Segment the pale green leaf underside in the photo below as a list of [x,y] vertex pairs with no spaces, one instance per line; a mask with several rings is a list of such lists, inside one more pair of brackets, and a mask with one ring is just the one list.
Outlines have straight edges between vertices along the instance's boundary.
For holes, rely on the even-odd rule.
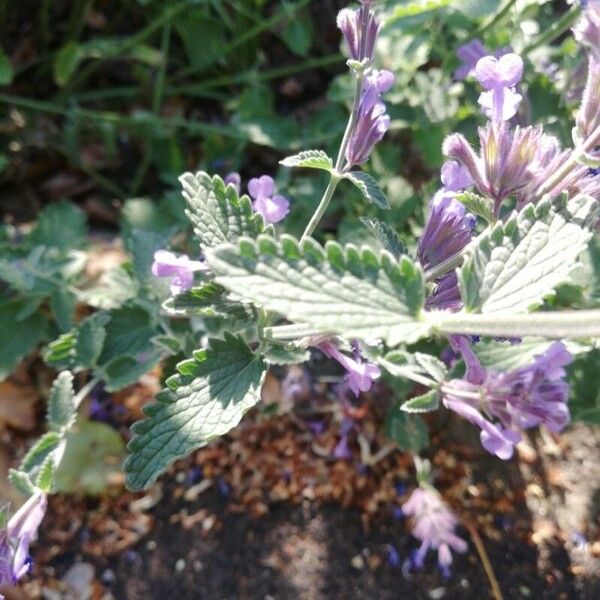
[[287,157],[280,162],[281,165],[289,167],[296,167],[320,169],[330,171],[333,169],[333,161],[326,153],[320,150],[307,150],[292,156]]
[[48,413],[47,417],[50,425],[54,430],[60,430],[68,428],[74,423],[76,416],[76,411],[73,386],[73,375],[68,371],[63,371],[58,375],[53,384],[48,404]]
[[413,398],[412,398],[401,405],[401,410],[410,413],[423,413],[435,410],[439,407],[440,399],[438,390],[432,390],[424,394]]
[[238,193],[232,185],[225,185],[222,179],[218,176],[210,177],[206,172],[199,172],[195,174],[186,173],[179,178],[183,188],[183,194],[188,204],[187,214],[203,249],[213,247],[226,242],[233,242],[242,236],[255,237],[265,229],[262,217],[253,211],[250,199],[246,196],[238,197]]
[[564,197],[551,202],[546,198],[536,206],[528,205],[519,214],[515,213],[504,223],[498,223],[482,236],[459,272],[459,284],[465,308],[469,312],[494,313],[518,313],[534,309],[541,305],[544,299],[550,296],[558,285],[567,282],[574,264],[590,239],[597,203],[592,197],[578,195],[567,203]]
[[196,352],[194,358],[178,365],[179,374],[169,379],[167,383],[169,387],[158,394],[155,401],[143,409],[148,418],[133,425],[133,431],[135,435],[128,447],[130,454],[125,462],[128,486],[132,489],[146,488],[174,461],[205,445],[213,439],[226,433],[238,424],[244,413],[260,400],[260,391],[266,370],[265,362],[253,353],[241,338],[226,335],[224,341],[212,340],[208,349]]
[[429,327],[421,320],[424,301],[424,283],[422,273],[409,258],[403,257],[398,261],[385,251],[378,255],[368,248],[359,249],[352,245],[343,247],[332,241],[323,248],[311,239],[304,242],[301,249],[294,237],[284,235],[279,242],[262,235],[255,241],[244,239],[237,245],[227,245],[207,251],[207,261],[216,274],[220,284],[266,309],[280,314],[292,321],[309,325],[320,331],[352,336],[366,341],[380,338],[393,345],[402,342],[411,343],[426,335]]
[[361,192],[365,199],[383,209],[389,209],[390,207],[389,201],[377,182],[372,176],[362,171],[352,171],[345,174],[344,177],[353,183]]

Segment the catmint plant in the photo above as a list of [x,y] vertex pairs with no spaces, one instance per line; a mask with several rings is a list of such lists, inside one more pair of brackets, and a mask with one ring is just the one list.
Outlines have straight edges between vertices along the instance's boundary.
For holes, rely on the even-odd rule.
[[[453,132],[444,139],[439,188],[426,202],[426,216],[416,243],[404,245],[385,211],[391,204],[377,181],[369,172],[369,157],[391,127],[384,96],[394,85],[394,73],[377,68],[375,51],[380,24],[372,1],[362,0],[357,8],[343,8],[337,19],[354,88],[347,124],[335,158],[318,148],[302,151],[281,161],[283,167],[324,171],[328,182],[299,240],[285,232],[287,216],[294,207],[268,174],[247,181],[247,196],[239,174],[186,173],[179,179],[198,246],[190,257],[161,248],[143,274],[169,280],[160,316],[217,321],[214,333],[182,362],[152,403],[144,407],[145,418],[134,424],[125,467],[128,486],[135,491],[149,486],[174,462],[231,430],[258,401],[269,368],[307,362],[315,350],[344,367],[346,390],[357,396],[370,390],[375,380],[404,379],[414,384],[410,396],[393,409],[400,415],[446,410],[479,429],[482,448],[500,459],[508,460],[527,430],[540,425],[557,434],[570,422],[568,368],[575,355],[593,349],[600,335],[600,310],[593,302],[566,309],[556,302],[557,292],[584,267],[582,258],[599,225],[600,143],[597,3],[589,2],[575,33],[589,54],[587,86],[573,126],[573,146],[565,148],[540,124],[528,124],[522,111],[529,61],[508,49],[490,54],[478,39],[460,48],[461,66],[455,77],[469,77],[478,86],[481,115],[477,141]],[[11,520],[0,536],[0,577],[18,577],[23,569],[22,553],[39,522],[41,497],[52,491],[52,477],[85,387],[75,396],[68,371],[55,384],[49,410],[50,432],[12,474],[12,481],[31,496],[32,515],[17,527]],[[419,485],[402,507],[420,544],[411,566],[421,566],[429,549],[437,551],[440,568],[447,574],[454,553],[466,552],[466,543],[455,531],[459,521],[422,473]],[[343,179],[353,184],[382,217],[364,219],[369,243],[342,245],[333,238],[321,245],[318,228]],[[352,421],[346,418],[334,455],[347,459]],[[307,383],[285,378],[284,389],[290,398],[310,392]],[[75,340],[64,355],[78,369]],[[429,353],[417,350],[416,343],[428,339]],[[174,342],[167,336],[159,336],[161,345]],[[90,330],[103,325],[89,321]]]

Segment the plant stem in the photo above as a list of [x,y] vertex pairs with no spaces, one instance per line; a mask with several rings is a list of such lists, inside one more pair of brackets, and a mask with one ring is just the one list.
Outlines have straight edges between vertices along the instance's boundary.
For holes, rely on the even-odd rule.
[[493,27],[503,19],[507,16],[510,11],[516,3],[517,0],[508,0],[504,7],[493,16],[485,23],[484,23],[472,34],[471,39],[477,36],[481,35]]
[[76,395],[74,399],[75,408],[77,409],[81,403],[85,398],[91,391],[100,381],[100,377],[94,377],[84,385],[79,391]]
[[579,16],[581,12],[581,8],[578,4],[574,4],[562,17],[524,48],[521,54],[525,55],[541,46],[549,43],[553,41],[568,30],[572,26]]
[[330,180],[328,185],[314,214],[308,224],[301,238],[301,242],[311,236],[324,214],[339,183],[343,179],[342,168],[344,163],[346,151],[357,122],[359,114],[360,102],[362,94],[363,82],[365,74],[364,70],[356,71],[356,79],[353,103],[349,119],[346,128],[338,153],[334,169],[330,174]]

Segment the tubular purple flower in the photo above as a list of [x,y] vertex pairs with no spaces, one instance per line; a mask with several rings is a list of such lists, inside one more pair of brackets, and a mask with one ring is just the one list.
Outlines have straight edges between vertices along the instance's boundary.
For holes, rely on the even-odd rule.
[[478,61],[475,70],[476,77],[482,86],[487,90],[480,95],[479,102],[487,116],[494,122],[507,121],[515,115],[522,96],[514,91],[514,87],[520,82],[523,72],[523,61],[519,56],[513,53],[507,53],[499,59],[493,56],[485,56]]
[[600,123],[600,61],[593,57],[590,57],[588,69],[587,81],[584,90],[582,98],[581,106],[577,114],[576,121],[578,137],[578,142],[585,140]]
[[260,177],[251,179],[248,184],[248,191],[250,195],[254,200],[253,207],[256,212],[260,213],[267,223],[276,223],[282,220],[289,212],[289,202],[283,195],[274,195],[275,189],[275,183],[272,177],[264,175]]
[[5,529],[0,530],[0,586],[9,585],[14,585],[24,576],[28,573],[31,567],[31,558],[29,554],[29,544],[36,539],[38,529],[45,514],[47,504],[46,495],[39,491],[32,495],[10,519]]
[[470,75],[474,74],[476,64],[480,59],[489,54],[488,50],[485,47],[480,39],[476,38],[465,44],[457,49],[456,54],[462,62],[461,66],[456,69],[454,73],[454,78],[458,80],[464,80]]
[[349,166],[358,165],[366,162],[375,145],[382,139],[389,128],[390,119],[386,112],[385,104],[381,100],[381,95],[389,90],[394,82],[394,75],[389,71],[384,70],[380,71],[373,71],[369,76],[365,78],[363,90],[358,110],[358,119],[347,146],[345,155]]
[[454,533],[458,520],[451,510],[446,506],[438,492],[429,486],[415,489],[407,501],[402,507],[404,514],[411,518],[412,530],[412,535],[422,542],[413,559],[413,567],[422,568],[426,554],[430,549],[438,551],[438,563],[447,574],[452,561],[451,549],[459,553],[465,553],[468,547],[466,542]]
[[337,19],[337,26],[341,30],[347,45],[349,57],[357,61],[369,60],[373,60],[376,39],[379,29],[379,25],[371,9],[371,2],[366,0],[361,2],[361,7],[355,10],[347,8],[342,9],[338,14]]
[[154,253],[154,261],[152,267],[152,275],[163,278],[167,277],[171,278],[170,286],[171,294],[175,296],[185,292],[193,286],[195,272],[201,272],[205,274],[211,273],[210,269],[204,262],[191,260],[188,256],[184,255],[178,256],[166,250],[160,250]]
[[472,349],[470,336],[458,335],[449,335],[448,338],[452,349],[461,355],[465,363],[466,368],[465,379],[470,383],[477,384],[481,384],[485,381],[486,373],[479,360],[476,356]]
[[444,188],[449,191],[461,191],[473,184],[473,180],[465,166],[454,160],[444,162],[441,168],[441,178]]
[[569,422],[569,412],[567,404],[569,392],[568,384],[563,380],[566,375],[564,367],[572,361],[572,357],[561,342],[556,342],[543,353],[535,358],[531,365],[510,371],[501,372],[490,370],[481,386],[464,380],[453,380],[442,386],[444,406],[462,416],[481,429],[481,443],[487,450],[503,460],[512,457],[514,447],[521,439],[520,431],[543,424],[553,432],[561,431]]
[[600,4],[597,2],[588,2],[578,22],[573,28],[573,33],[576,40],[580,43],[590,48],[591,53],[600,59]]
[[338,362],[346,369],[347,373],[345,379],[352,392],[357,396],[362,392],[369,391],[374,380],[380,377],[381,371],[377,365],[364,361],[357,346],[355,350],[355,357],[353,358],[343,354],[332,342],[328,341],[320,343],[317,347],[328,357],[334,359]]

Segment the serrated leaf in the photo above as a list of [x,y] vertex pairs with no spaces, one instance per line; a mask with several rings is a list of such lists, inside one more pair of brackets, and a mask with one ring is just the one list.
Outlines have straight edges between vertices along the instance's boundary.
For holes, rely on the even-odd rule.
[[403,341],[410,344],[428,333],[428,328],[421,319],[424,300],[424,284],[422,272],[407,256],[397,262],[387,251],[377,255],[368,248],[359,249],[351,245],[343,248],[335,242],[328,243],[324,248],[309,238],[302,246],[291,236],[283,235],[279,242],[262,235],[257,242],[243,239],[238,246],[227,245],[207,251],[207,261],[217,275],[217,282],[257,305],[280,314],[292,321],[309,325],[320,331],[349,335],[366,341],[381,338],[393,345]]
[[400,409],[399,403],[397,401],[387,414],[384,426],[384,430],[387,437],[398,445],[400,449],[417,453],[424,449],[429,444],[429,439],[427,427],[422,419],[419,415],[408,414]]
[[88,317],[81,322],[77,329],[75,348],[75,361],[78,367],[89,368],[95,366],[102,352],[106,335],[105,325],[109,322],[110,318],[109,314],[100,312]]
[[266,229],[261,216],[253,211],[250,199],[246,196],[238,197],[238,193],[233,186],[226,186],[221,178],[217,176],[211,178],[206,172],[200,172],[196,174],[187,173],[180,177],[180,181],[183,187],[183,194],[188,204],[187,213],[194,227],[194,231],[200,240],[200,244],[203,249],[211,248],[223,243],[234,242],[242,236],[255,237]]
[[50,492],[54,481],[55,467],[55,463],[52,457],[48,457],[45,461],[40,468],[36,478],[35,483],[36,487],[47,493]]
[[59,329],[64,332],[69,331],[73,324],[73,320],[76,304],[76,299],[74,295],[70,290],[63,288],[57,288],[50,294],[50,305],[55,319]]
[[13,486],[21,493],[26,496],[32,495],[36,490],[34,485],[31,480],[29,476],[26,472],[15,469],[10,469],[9,472],[8,479],[12,486]]
[[224,340],[211,340],[209,348],[196,352],[193,359],[185,361],[178,366],[179,373],[168,380],[168,387],[156,397],[156,401],[143,409],[148,418],[133,425],[134,437],[128,445],[130,453],[125,462],[128,486],[132,489],[146,488],[174,461],[205,445],[215,438],[226,433],[238,424],[244,413],[260,400],[260,391],[267,368],[262,358],[254,354],[241,337],[226,335]]
[[62,438],[57,432],[48,432],[41,437],[28,452],[22,461],[19,470],[24,471],[33,479],[35,479],[40,469],[47,459],[53,455],[60,445]]
[[394,376],[420,379],[424,377],[436,383],[441,383],[446,379],[448,372],[446,365],[440,360],[432,355],[420,353],[411,353],[404,350],[395,350],[385,355],[379,362],[384,368]]
[[401,410],[410,413],[423,413],[435,410],[439,407],[440,399],[438,390],[432,390],[424,394],[413,398],[412,398],[401,405]]
[[57,431],[61,431],[72,426],[75,420],[76,416],[75,396],[73,388],[73,375],[68,371],[63,371],[58,375],[53,384],[48,404],[48,421],[51,428]]
[[455,199],[460,202],[472,213],[483,218],[490,224],[496,223],[497,219],[494,213],[494,202],[490,198],[486,198],[472,192],[464,191],[455,195]]
[[301,348],[295,348],[291,346],[273,345],[268,346],[264,351],[265,360],[272,365],[294,365],[303,363],[309,360],[310,356],[310,352],[308,350]]
[[374,178],[368,174],[362,171],[352,171],[344,174],[344,177],[353,183],[361,192],[365,199],[383,209],[389,209],[390,207],[389,201]]
[[308,150],[285,158],[279,163],[282,165],[288,167],[298,167],[320,169],[325,170],[330,172],[333,168],[333,161],[324,151],[318,150]]
[[482,235],[459,272],[459,285],[465,308],[469,312],[494,313],[517,313],[534,309],[553,293],[557,286],[568,281],[573,266],[591,237],[597,203],[592,197],[580,195],[567,202],[564,196],[553,201],[546,197],[536,206],[528,205],[518,213],[514,212],[506,222],[499,222]]
[[84,213],[70,202],[62,201],[48,205],[40,214],[36,225],[31,234],[31,242],[43,246],[60,249],[65,252],[74,249],[80,248],[84,245],[86,237],[86,218]]
[[97,372],[101,375],[105,385],[106,391],[111,392],[117,391],[134,384],[145,374],[155,367],[166,354],[160,347],[152,347],[151,344],[153,338],[148,341],[149,349],[134,356],[119,356],[98,368]]
[[377,240],[382,248],[388,251],[398,260],[405,251],[404,244],[395,230],[386,223],[377,219],[369,217],[360,217],[360,222],[368,228]]

